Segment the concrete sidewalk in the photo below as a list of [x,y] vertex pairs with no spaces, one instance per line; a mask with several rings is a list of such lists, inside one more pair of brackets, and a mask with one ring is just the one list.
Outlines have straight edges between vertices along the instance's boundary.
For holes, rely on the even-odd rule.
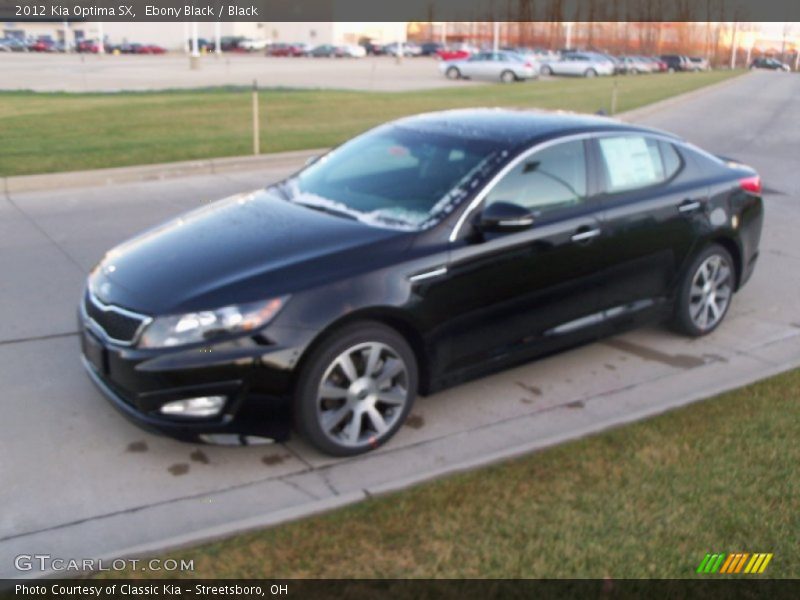
[[724,325],[711,335],[695,341],[652,327],[593,344],[420,399],[403,430],[388,444],[370,455],[344,460],[322,456],[300,440],[276,445],[242,448],[195,446],[149,435],[123,420],[94,389],[79,365],[74,311],[86,272],[108,248],[133,233],[181,211],[229,194],[266,184],[300,165],[300,161],[268,170],[238,171],[96,187],[9,193],[0,202],[0,276],[11,293],[1,296],[7,318],[0,325],[0,374],[7,403],[0,434],[5,444],[0,460],[4,484],[0,490],[0,577],[32,576],[15,571],[12,558],[19,554],[47,553],[61,558],[97,558],[148,553],[299,517],[474,466],[503,459],[662,412],[800,364],[800,318],[795,299],[800,296],[800,238],[796,235],[800,222],[800,179],[793,158],[800,139],[800,115],[790,109],[800,90],[799,78],[760,72],[641,118],[642,122],[673,131],[710,150],[741,159],[760,169],[769,192],[760,263],[750,283],[737,295]]

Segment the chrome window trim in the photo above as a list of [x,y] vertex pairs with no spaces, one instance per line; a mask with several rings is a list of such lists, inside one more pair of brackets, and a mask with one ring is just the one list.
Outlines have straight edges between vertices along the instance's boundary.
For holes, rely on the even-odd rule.
[[626,135],[638,135],[663,141],[691,149],[695,149],[688,142],[663,134],[655,132],[618,130],[614,131],[590,132],[568,135],[544,141],[530,147],[519,154],[490,180],[469,204],[459,217],[448,238],[451,243],[457,240],[464,223],[471,214],[481,203],[484,199],[503,178],[521,162],[534,153],[559,144],[574,141]]
[[97,308],[103,312],[114,312],[133,319],[139,320],[140,324],[137,328],[131,340],[122,340],[111,337],[102,326],[87,314],[84,303],[81,303],[81,313],[86,322],[92,325],[92,329],[101,334],[104,339],[117,345],[129,347],[133,346],[138,340],[144,328],[154,321],[153,317],[132,311],[110,304],[105,304],[101,301],[88,289],[86,294],[90,302]]

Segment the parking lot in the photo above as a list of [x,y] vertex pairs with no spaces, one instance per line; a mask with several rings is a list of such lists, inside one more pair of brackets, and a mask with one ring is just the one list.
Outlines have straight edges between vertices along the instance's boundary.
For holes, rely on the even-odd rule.
[[263,53],[211,55],[202,56],[199,70],[189,69],[189,57],[183,54],[149,55],[44,54],[34,53],[20,54],[0,53],[0,67],[4,75],[0,80],[0,90],[22,89],[37,91],[67,91],[71,92],[168,89],[226,85],[249,86],[256,80],[261,87],[328,88],[376,91],[399,91],[473,84],[465,81],[450,82],[438,72],[436,59],[428,57],[406,57],[399,64],[393,57],[383,56],[358,59],[266,57]]
[[[234,448],[189,445],[149,435],[123,420],[91,385],[79,363],[75,310],[85,275],[108,248],[136,232],[199,204],[269,183],[294,168],[289,167],[90,188],[6,194],[0,201],[0,277],[3,283],[6,318],[0,326],[0,373],[7,401],[0,431],[5,446],[0,458],[4,484],[0,490],[0,577],[19,576],[12,568],[15,554],[44,552],[63,557],[99,557],[151,550],[269,523],[350,502],[420,480],[558,442],[663,411],[800,364],[800,323],[795,304],[800,292],[800,240],[795,233],[800,224],[800,179],[796,167],[796,150],[800,141],[800,117],[796,109],[800,78],[789,74],[753,73],[711,90],[630,116],[635,121],[673,131],[706,148],[754,165],[764,178],[766,213],[760,263],[749,285],[736,297],[724,326],[706,338],[689,340],[656,326],[593,344],[420,399],[403,430],[386,446],[366,456],[343,461],[322,456],[298,439],[280,445]],[[115,79],[109,65],[124,64],[125,81],[152,82],[154,76],[169,78],[168,71],[148,71],[144,64],[155,57],[62,57],[45,57],[77,87]],[[353,78],[367,85],[370,76],[360,70],[393,69],[416,76],[375,77],[376,85],[416,85],[424,80],[448,86],[431,61],[411,58],[398,68],[390,58],[352,62]],[[187,79],[224,66],[208,57],[201,72],[189,72],[185,57],[169,57],[191,86],[201,85]],[[298,61],[311,61],[306,73],[325,69],[326,60],[273,59],[288,82]],[[254,71],[270,61],[262,57],[241,57]],[[2,80],[19,86],[25,75],[16,71]],[[18,65],[40,57],[20,56]],[[40,71],[34,79],[48,85]]]

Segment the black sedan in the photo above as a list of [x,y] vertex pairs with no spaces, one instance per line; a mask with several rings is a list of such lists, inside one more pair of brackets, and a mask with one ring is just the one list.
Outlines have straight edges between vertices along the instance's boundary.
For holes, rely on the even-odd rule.
[[347,455],[365,452],[387,441],[402,426],[416,396],[649,321],[665,319],[687,335],[702,336],[720,325],[736,291],[749,279],[756,262],[763,215],[760,178],[750,167],[712,155],[666,133],[596,117],[486,109],[425,114],[388,123],[347,142],[280,183],[209,205],[152,229],[110,251],[90,274],[80,309],[84,365],[93,380],[123,413],[145,427],[186,439],[207,441],[277,439],[287,436],[289,417],[312,444],[330,454]]

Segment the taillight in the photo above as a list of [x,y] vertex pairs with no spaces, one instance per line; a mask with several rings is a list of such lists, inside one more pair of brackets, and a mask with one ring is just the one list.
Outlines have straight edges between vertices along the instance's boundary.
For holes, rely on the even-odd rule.
[[526,62],[524,66],[528,68],[532,68],[533,66],[530,62]]
[[756,194],[760,194],[762,190],[761,179],[758,175],[747,177],[739,180],[740,188],[745,191]]

